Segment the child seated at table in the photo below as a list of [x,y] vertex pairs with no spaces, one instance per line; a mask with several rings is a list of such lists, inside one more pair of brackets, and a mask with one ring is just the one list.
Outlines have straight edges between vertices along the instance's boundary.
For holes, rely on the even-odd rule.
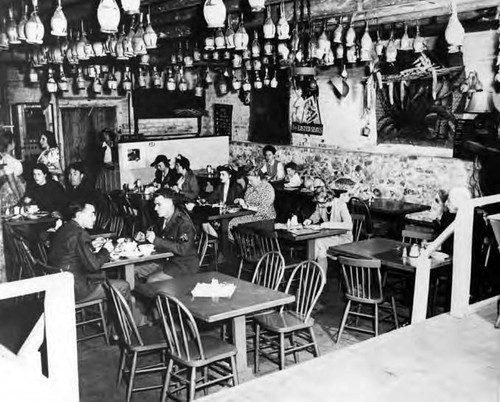
[[297,164],[293,162],[290,162],[285,165],[286,174],[284,187],[300,187],[302,183],[302,179],[301,178],[297,172],[298,168]]
[[327,259],[327,251],[329,247],[353,241],[352,229],[353,225],[351,216],[348,210],[346,200],[349,196],[347,191],[336,198],[323,187],[316,190],[315,195],[316,209],[309,219],[304,220],[303,224],[306,225],[321,223],[321,227],[327,229],[347,229],[346,233],[318,239],[315,240],[315,257],[318,263],[326,274],[328,264]]

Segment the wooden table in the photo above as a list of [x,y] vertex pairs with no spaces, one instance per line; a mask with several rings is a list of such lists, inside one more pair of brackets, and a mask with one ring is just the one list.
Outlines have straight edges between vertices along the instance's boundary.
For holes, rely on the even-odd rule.
[[[373,238],[371,239],[334,246],[328,248],[328,255],[333,256],[341,255],[354,258],[379,259],[382,265],[391,268],[409,272],[415,272],[416,266],[416,258],[406,257],[402,257],[402,245],[407,247],[410,245],[395,240],[384,238]],[[431,269],[449,265],[453,262],[451,257],[443,261],[431,258]]]
[[133,289],[135,288],[135,271],[134,273],[135,264],[156,260],[167,259],[173,256],[173,253],[169,252],[153,252],[152,254],[139,257],[127,258],[122,258],[115,260],[110,261],[104,264],[101,269],[104,270],[119,267],[124,267],[125,275],[125,280],[130,284],[130,288]]
[[294,242],[298,242],[307,241],[307,259],[315,260],[315,240],[321,238],[333,236],[343,234],[348,231],[345,229],[322,229],[314,230],[312,229],[308,232],[300,234],[296,233],[292,230],[285,229],[281,229],[276,231],[279,238]]
[[229,254],[229,246],[228,233],[229,221],[234,218],[254,214],[257,212],[246,209],[240,209],[235,212],[221,212],[219,208],[207,205],[205,206],[196,206],[193,210],[192,214],[194,218],[203,222],[220,221],[221,225],[221,244],[222,252],[226,258]]
[[[232,319],[233,342],[237,349],[236,362],[239,375],[248,378],[253,376],[247,365],[246,330],[245,315],[280,306],[295,301],[295,296],[273,290],[217,272],[205,272],[192,275],[179,277],[171,280],[137,285],[136,292],[150,298],[154,297],[160,292],[177,298],[185,305],[195,318],[207,323],[212,323]],[[190,292],[198,282],[209,283],[213,279],[217,279],[221,282],[235,283],[236,290],[230,299],[193,298]]]
[[377,198],[367,203],[371,213],[375,217],[379,217],[389,222],[390,226],[389,230],[391,237],[396,238],[396,239],[401,237],[401,231],[404,227],[405,216],[412,213],[425,211],[431,209],[431,207],[427,205],[412,203],[398,200]]

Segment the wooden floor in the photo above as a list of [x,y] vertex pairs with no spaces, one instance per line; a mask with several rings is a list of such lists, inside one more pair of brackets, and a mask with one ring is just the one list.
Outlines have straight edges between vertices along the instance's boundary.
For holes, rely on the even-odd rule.
[[433,318],[419,324],[406,327],[330,353],[279,372],[267,375],[234,388],[222,390],[200,400],[221,402],[228,401],[329,401],[394,401],[465,402],[476,401],[487,402],[500,401],[500,329],[493,328],[496,317],[496,301],[491,301],[466,318],[457,319],[445,314]]

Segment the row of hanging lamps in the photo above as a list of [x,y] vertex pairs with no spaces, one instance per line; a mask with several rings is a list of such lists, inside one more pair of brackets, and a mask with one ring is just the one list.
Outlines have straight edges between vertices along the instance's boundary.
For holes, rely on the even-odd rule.
[[29,44],[43,44],[43,39],[45,31],[44,26],[40,19],[38,15],[38,0],[32,0],[33,7],[33,11],[31,14],[30,18],[26,23],[24,31],[25,31],[26,41]]
[[226,18],[226,8],[224,4],[223,0],[206,0],[204,4],[203,10],[203,14],[205,19],[207,23],[208,28],[220,28],[224,27],[224,25]]
[[100,31],[107,34],[112,34],[117,32],[120,21],[121,15],[120,10],[115,0],[101,0],[99,5],[97,9],[97,17],[100,27]]
[[51,35],[58,37],[67,37],[67,20],[62,9],[61,0],[58,0],[58,5],[51,19]]

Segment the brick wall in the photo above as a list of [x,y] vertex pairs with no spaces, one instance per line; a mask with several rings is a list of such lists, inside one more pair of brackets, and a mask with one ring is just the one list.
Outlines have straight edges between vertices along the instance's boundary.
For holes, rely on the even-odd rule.
[[139,134],[143,134],[146,136],[170,136],[192,134],[198,134],[198,118],[194,118],[167,118],[145,119],[138,119],[138,130]]

